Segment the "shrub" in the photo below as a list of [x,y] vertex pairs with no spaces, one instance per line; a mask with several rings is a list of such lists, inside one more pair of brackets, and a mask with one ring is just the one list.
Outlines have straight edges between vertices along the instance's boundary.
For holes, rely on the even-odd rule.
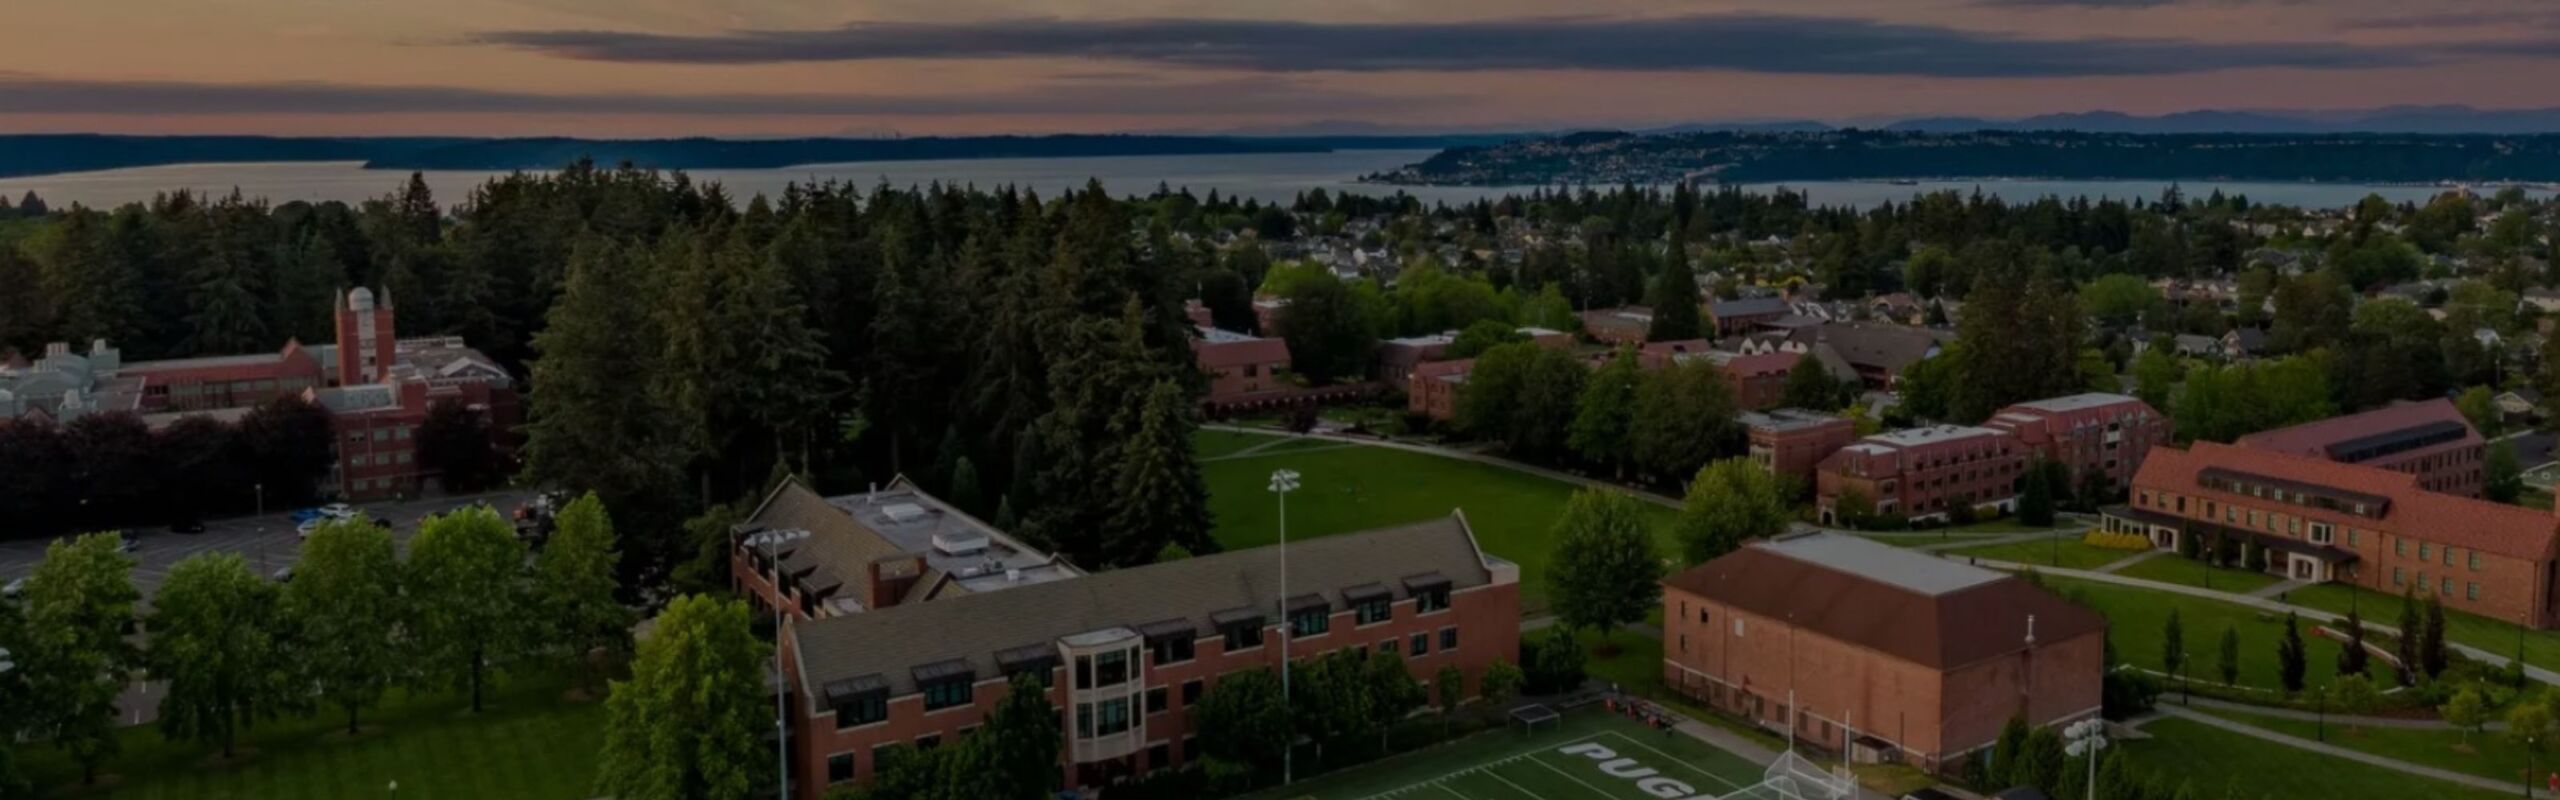
[[2129,670],[2110,670],[2104,674],[2102,682],[2102,714],[2110,720],[2123,720],[2152,710],[2163,688],[2160,680],[2150,674]]

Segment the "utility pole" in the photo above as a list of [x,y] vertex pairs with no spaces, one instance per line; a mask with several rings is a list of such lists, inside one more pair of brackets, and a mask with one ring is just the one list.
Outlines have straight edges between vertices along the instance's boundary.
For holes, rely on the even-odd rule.
[[1293,783],[1293,766],[1296,735],[1294,728],[1294,705],[1290,698],[1292,664],[1290,660],[1290,641],[1294,637],[1293,622],[1289,614],[1288,602],[1286,544],[1286,496],[1299,487],[1299,472],[1281,468],[1272,473],[1268,489],[1277,496],[1280,575],[1279,609],[1281,638],[1281,676],[1283,684],[1284,708],[1291,709],[1291,727],[1284,750],[1284,786]]
[[767,530],[751,535],[746,544],[764,549],[768,570],[768,586],[773,607],[774,629],[777,640],[773,664],[774,689],[776,709],[777,800],[789,800],[789,779],[787,690],[780,641],[783,634],[783,601],[779,579],[780,573],[777,553],[780,546],[807,538],[810,534],[805,530]]

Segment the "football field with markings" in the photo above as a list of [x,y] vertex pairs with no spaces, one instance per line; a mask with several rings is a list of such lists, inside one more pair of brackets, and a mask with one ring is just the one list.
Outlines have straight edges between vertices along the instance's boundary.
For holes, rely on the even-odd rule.
[[1728,797],[1761,781],[1763,767],[1686,735],[1656,729],[1620,717],[1589,711],[1566,715],[1554,725],[1541,725],[1535,733],[1522,733],[1517,727],[1489,733],[1255,795],[1258,800],[1640,800]]

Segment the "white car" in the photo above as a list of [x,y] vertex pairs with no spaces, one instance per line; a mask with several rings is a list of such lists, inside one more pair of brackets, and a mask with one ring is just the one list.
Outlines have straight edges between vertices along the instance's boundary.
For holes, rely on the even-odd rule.
[[297,526],[298,539],[306,539],[323,524],[333,520],[323,517],[305,521]]
[[26,577],[10,580],[5,586],[0,586],[0,598],[15,599],[22,596],[27,582]]
[[330,519],[341,520],[351,519],[357,515],[358,510],[348,504],[340,503],[334,503],[321,507],[319,511],[321,515]]

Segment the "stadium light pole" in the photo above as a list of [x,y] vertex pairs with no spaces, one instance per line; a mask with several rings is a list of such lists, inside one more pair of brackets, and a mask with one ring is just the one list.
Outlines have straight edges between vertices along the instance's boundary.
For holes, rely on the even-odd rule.
[[2073,757],[2086,756],[2088,761],[2088,774],[2084,798],[2095,800],[2095,773],[2099,752],[2110,744],[2104,734],[2104,724],[2099,718],[2090,718],[2066,727],[2064,734],[2067,739],[2066,754]]
[[773,603],[776,643],[773,668],[776,711],[777,795],[780,800],[789,800],[787,729],[787,695],[780,644],[783,620],[779,565],[776,554],[780,546],[807,538],[810,534],[805,530],[767,530],[749,536],[746,544],[764,549],[769,571],[768,585]]
[[1291,680],[1290,641],[1294,635],[1288,609],[1286,542],[1286,496],[1299,488],[1300,474],[1293,470],[1281,469],[1272,472],[1268,489],[1277,496],[1278,508],[1278,539],[1280,570],[1279,606],[1281,619],[1281,676],[1283,684],[1284,708],[1290,709],[1291,729],[1285,738],[1284,755],[1284,786],[1293,783],[1293,763],[1295,739],[1294,722],[1294,707],[1291,700]]

